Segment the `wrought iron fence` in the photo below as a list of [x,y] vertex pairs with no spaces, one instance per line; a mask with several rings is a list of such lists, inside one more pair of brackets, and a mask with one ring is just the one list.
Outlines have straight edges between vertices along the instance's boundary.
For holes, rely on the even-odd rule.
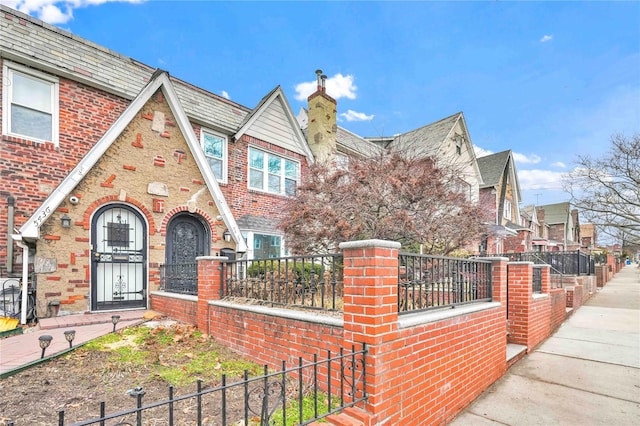
[[343,256],[339,254],[327,254],[329,255],[297,256],[267,259],[241,260],[228,261],[223,264],[221,292],[221,297],[234,297],[250,299],[271,305],[292,306],[333,311],[341,310],[343,306]]
[[595,269],[590,255],[580,251],[565,251],[561,252],[530,252],[498,254],[494,256],[507,257],[512,261],[529,261],[538,264],[546,264],[551,265],[551,274],[570,275],[590,275],[594,273]]
[[453,258],[401,253],[399,257],[398,284],[398,312],[402,314],[472,303],[491,301],[492,291],[491,262],[486,260]]
[[533,268],[532,279],[532,289],[533,293],[542,293],[542,269],[539,267],[535,267]]
[[[342,349],[337,355],[327,351],[327,358],[320,361],[314,353],[313,362],[305,363],[300,356],[297,366],[289,367],[282,361],[282,370],[270,373],[265,365],[263,376],[250,378],[246,369],[243,380],[233,383],[226,383],[226,376],[222,375],[222,385],[202,390],[202,382],[198,380],[196,392],[178,396],[174,395],[172,386],[168,388],[168,399],[143,405],[144,389],[140,387],[133,388],[130,393],[136,400],[136,406],[127,410],[106,414],[106,402],[100,403],[98,417],[72,424],[79,426],[98,424],[104,425],[107,420],[117,421],[118,425],[142,425],[146,418],[160,419],[165,424],[189,424],[202,425],[206,418],[206,424],[255,425],[257,421],[261,426],[285,424],[287,418],[295,418],[295,424],[306,425],[366,400],[366,377],[365,360],[367,349],[364,343],[359,351],[353,345],[350,352],[345,353]],[[58,425],[65,426],[65,411],[58,411]],[[304,411],[303,406],[312,408]],[[237,403],[233,402],[241,402],[240,410]],[[232,404],[236,409],[230,410]]]
[[193,295],[198,295],[198,267],[197,263],[182,263],[180,264],[168,264],[160,265],[160,289],[169,292]]

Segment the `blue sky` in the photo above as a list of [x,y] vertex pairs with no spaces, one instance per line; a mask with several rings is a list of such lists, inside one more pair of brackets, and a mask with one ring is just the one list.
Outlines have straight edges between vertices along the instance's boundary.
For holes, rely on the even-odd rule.
[[612,133],[640,134],[640,2],[234,2],[208,1],[0,0],[1,2],[148,65],[168,70],[172,75],[251,108],[277,84],[283,88],[295,114],[306,102],[306,96],[315,85],[315,70],[321,68],[328,77],[327,89],[338,101],[339,125],[363,136],[386,136],[412,130],[462,110],[473,142],[479,152],[499,152],[510,148],[515,154],[525,205],[569,201],[561,189],[561,175],[571,170],[578,154],[597,156],[607,151]]

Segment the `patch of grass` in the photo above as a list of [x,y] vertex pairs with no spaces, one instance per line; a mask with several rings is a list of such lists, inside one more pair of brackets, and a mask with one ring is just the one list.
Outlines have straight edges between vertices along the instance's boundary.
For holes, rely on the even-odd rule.
[[107,371],[112,374],[136,370],[143,366],[153,375],[175,386],[189,385],[200,379],[204,381],[217,381],[224,373],[228,376],[241,376],[246,369],[252,374],[258,374],[262,371],[258,365],[247,361],[237,355],[230,353],[223,355],[213,341],[194,328],[184,326],[151,328],[143,325],[124,329],[116,333],[111,333],[89,342],[79,350],[84,351],[98,351],[108,355]]
[[[282,410],[281,407],[275,411],[271,418],[271,423],[278,425],[294,426],[299,424],[300,418],[300,405],[298,399],[293,399],[287,404],[286,417],[286,422],[284,422]],[[315,417],[314,393],[310,393],[303,397],[302,404],[302,409],[303,421],[311,419]],[[323,393],[317,393],[317,412],[319,416],[329,412],[328,399],[327,395]],[[332,409],[339,406],[339,401],[338,397],[332,397],[331,406],[332,404]],[[325,422],[321,419],[316,422]]]

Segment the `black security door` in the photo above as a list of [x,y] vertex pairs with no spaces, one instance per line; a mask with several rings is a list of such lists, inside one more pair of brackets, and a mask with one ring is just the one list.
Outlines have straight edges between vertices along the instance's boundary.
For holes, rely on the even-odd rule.
[[166,289],[177,292],[194,293],[197,289],[197,274],[196,257],[210,255],[210,240],[208,227],[200,216],[188,213],[183,213],[174,217],[169,224],[167,230],[166,259]]
[[126,308],[147,308],[147,235],[146,224],[141,214],[130,206],[117,204],[105,206],[98,210],[92,219],[91,238],[92,249],[91,256],[92,261],[91,274],[91,310],[112,310]]

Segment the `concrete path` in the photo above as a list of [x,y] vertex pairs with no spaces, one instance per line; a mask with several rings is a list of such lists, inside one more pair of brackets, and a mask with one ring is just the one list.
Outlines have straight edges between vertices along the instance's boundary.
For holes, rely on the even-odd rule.
[[549,338],[532,353],[524,357],[451,423],[456,426],[471,425],[524,425],[600,425],[615,426],[640,425],[640,271],[635,264],[624,268],[603,288],[580,308]]
[[39,337],[43,335],[49,335],[53,338],[50,345],[45,351],[45,358],[59,354],[69,349],[69,344],[65,338],[64,331],[73,329],[76,333],[73,342],[74,346],[82,344],[113,331],[112,315],[119,315],[120,319],[116,326],[116,331],[142,322],[146,310],[131,310],[125,311],[71,315],[39,320],[38,326],[28,329],[25,333],[11,336],[0,339],[0,376],[13,373],[40,361],[42,354],[42,350],[39,345]]

